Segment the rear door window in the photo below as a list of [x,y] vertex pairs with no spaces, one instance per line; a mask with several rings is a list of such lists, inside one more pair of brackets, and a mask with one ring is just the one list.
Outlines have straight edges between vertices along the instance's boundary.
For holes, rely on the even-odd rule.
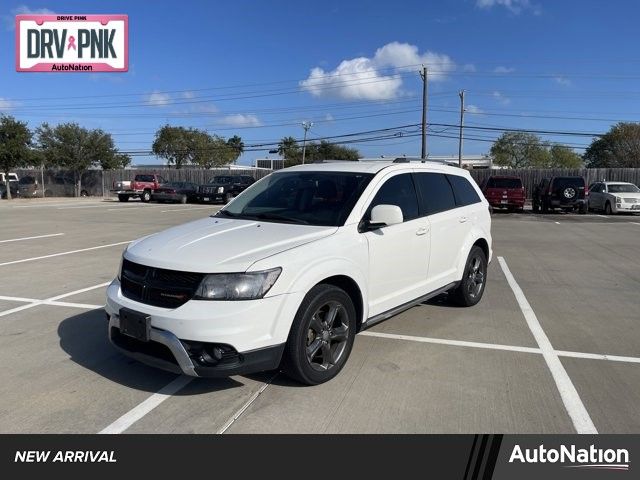
[[430,215],[456,208],[456,201],[452,187],[444,174],[427,172],[419,172],[414,174],[422,205],[421,206],[423,215]]
[[457,206],[466,206],[481,202],[481,199],[474,188],[465,177],[454,175],[446,175],[453,189],[456,203]]

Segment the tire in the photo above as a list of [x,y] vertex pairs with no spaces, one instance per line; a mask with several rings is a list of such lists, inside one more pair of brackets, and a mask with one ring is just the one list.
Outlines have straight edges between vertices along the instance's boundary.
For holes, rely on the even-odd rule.
[[587,205],[583,203],[578,208],[578,213],[581,214],[586,214],[588,210],[587,207]]
[[[333,285],[321,284],[312,288],[302,302],[294,319],[285,348],[282,365],[284,372],[294,380],[307,385],[316,385],[329,381],[339,373],[345,364],[351,352],[357,327],[356,312],[351,298],[341,289]],[[328,325],[324,322],[330,312],[334,312],[332,324]]]
[[119,196],[118,194],[118,200],[121,202],[127,202],[129,200],[129,196],[128,195],[124,195],[120,194]]
[[549,212],[549,208],[547,203],[543,200],[542,205],[542,213],[546,213],[545,214]]
[[231,193],[225,193],[223,199],[223,203],[226,204],[230,202],[232,200],[233,196]]
[[145,190],[140,197],[142,202],[146,203],[150,202],[151,198],[151,192],[147,190]]
[[612,215],[613,212],[612,211],[611,205],[609,201],[607,201],[604,208],[604,214],[607,215]]
[[532,205],[532,209],[533,213],[538,213],[540,209],[540,208],[538,204],[534,202]]
[[80,196],[83,197],[87,197],[89,196],[88,191],[84,190],[83,189],[80,193]]
[[188,203],[187,202],[187,197],[186,195],[182,195],[180,198],[179,203],[184,204]]
[[466,262],[461,282],[451,294],[451,298],[454,303],[459,306],[468,307],[476,305],[481,299],[485,289],[487,277],[487,259],[483,250],[478,246],[474,246],[471,250]]

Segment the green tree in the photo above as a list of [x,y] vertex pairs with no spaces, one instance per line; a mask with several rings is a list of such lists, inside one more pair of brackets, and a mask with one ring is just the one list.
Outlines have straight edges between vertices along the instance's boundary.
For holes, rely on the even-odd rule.
[[289,136],[281,139],[278,145],[278,153],[282,156],[284,160],[285,166],[289,166],[294,165],[301,163],[302,154],[302,150],[299,146],[295,138]]
[[[311,162],[319,160],[346,160],[353,161],[358,160],[360,155],[357,149],[335,144],[324,140],[318,142],[313,142],[306,144],[305,162]],[[280,142],[278,146],[278,153],[284,157],[286,166],[296,165],[302,163],[302,148],[294,137],[285,137]]]
[[548,146],[542,143],[539,137],[530,133],[520,132],[505,132],[495,141],[490,150],[490,154],[493,158],[494,165],[504,166],[512,168],[526,168],[534,166],[542,167],[549,162],[549,153]]
[[242,140],[238,135],[234,135],[234,136],[228,139],[226,143],[231,148],[234,153],[234,157],[231,163],[235,163],[239,157],[244,151],[244,144]]
[[593,140],[584,155],[587,167],[592,168],[636,168],[640,167],[640,123],[635,123],[621,122],[612,127],[608,132],[599,138]]
[[190,135],[188,129],[180,126],[177,127],[165,125],[156,132],[155,139],[152,145],[152,152],[157,156],[166,160],[168,164],[173,164],[178,169],[190,162],[193,152],[191,147],[193,144],[193,135]]
[[33,158],[30,147],[32,140],[32,134],[25,122],[18,121],[13,117],[4,115],[0,117],[0,169],[5,175],[7,199],[11,199],[11,194],[9,182],[9,173],[14,169],[23,166],[27,166]]
[[216,135],[211,135],[204,131],[193,129],[188,129],[187,134],[189,139],[188,143],[190,151],[190,161],[207,169],[226,165],[234,162],[237,158],[237,151],[222,138]]
[[42,156],[47,164],[58,166],[71,170],[74,174],[75,184],[75,195],[79,197],[82,190],[82,174],[91,167],[103,166],[114,167],[122,166],[130,161],[128,156],[119,153],[115,146],[111,135],[100,129],[88,129],[81,127],[76,123],[65,123],[52,127],[45,122],[37,129],[38,143]]
[[583,165],[582,157],[576,153],[569,147],[562,145],[555,144],[550,148],[551,168],[581,168]]

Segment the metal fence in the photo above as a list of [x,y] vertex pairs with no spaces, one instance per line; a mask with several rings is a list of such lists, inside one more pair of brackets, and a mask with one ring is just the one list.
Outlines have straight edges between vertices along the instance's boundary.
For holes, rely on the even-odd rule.
[[492,175],[499,175],[516,176],[521,178],[526,191],[527,197],[530,198],[535,187],[542,178],[558,176],[581,176],[585,178],[588,185],[597,181],[620,181],[629,182],[640,185],[640,168],[596,168],[594,169],[483,169],[469,170],[472,176],[478,184]]
[[[184,169],[157,168],[153,169],[89,170],[82,173],[80,190],[83,196],[110,196],[115,181],[124,180],[132,180],[136,174],[158,174],[168,181],[187,181],[202,184],[206,183],[216,175],[248,175],[253,177],[257,180],[272,172],[267,169],[256,169],[226,168],[205,170],[192,168]],[[20,179],[19,190],[21,197],[75,197],[76,183],[75,173],[67,170],[51,169],[23,169],[16,171]]]

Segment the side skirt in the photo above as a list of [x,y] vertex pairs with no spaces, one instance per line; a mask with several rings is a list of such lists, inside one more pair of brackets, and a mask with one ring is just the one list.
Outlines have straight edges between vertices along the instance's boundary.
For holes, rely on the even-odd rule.
[[360,331],[365,330],[402,312],[432,298],[448,291],[456,287],[460,282],[453,282],[434,291],[386,311],[368,319],[361,325]]

